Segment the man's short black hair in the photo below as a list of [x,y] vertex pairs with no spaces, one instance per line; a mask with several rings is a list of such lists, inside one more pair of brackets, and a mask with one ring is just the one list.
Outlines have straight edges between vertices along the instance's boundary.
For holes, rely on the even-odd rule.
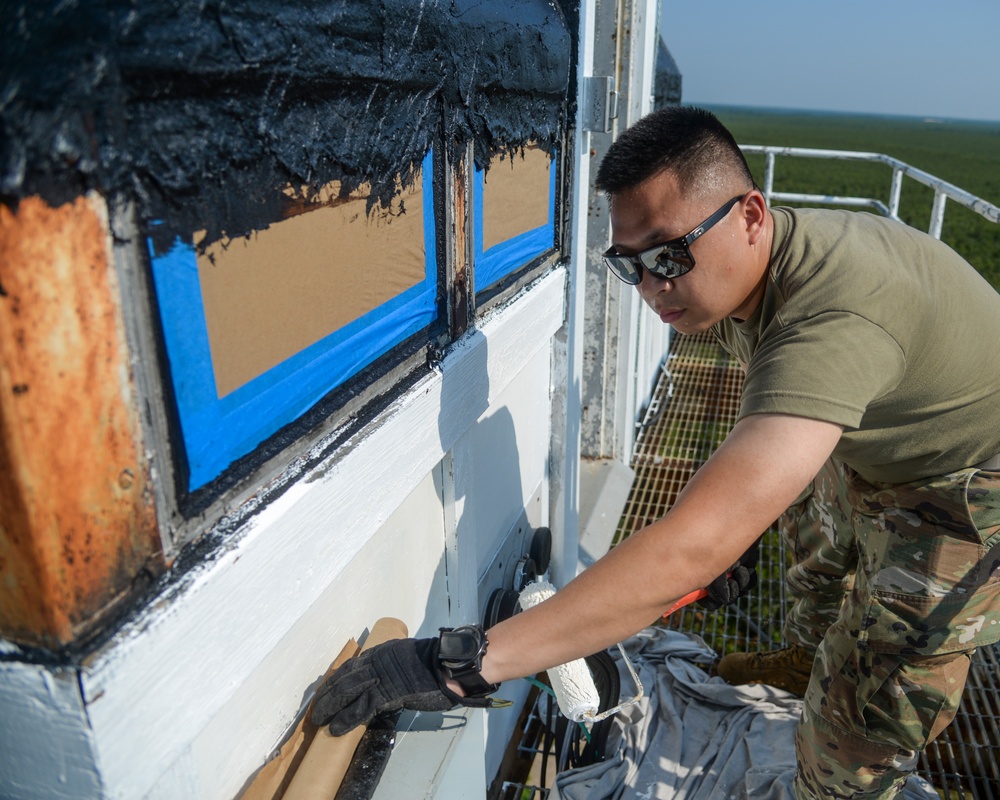
[[682,192],[697,188],[710,176],[722,174],[734,176],[749,191],[755,184],[747,163],[733,136],[711,112],[696,107],[668,106],[646,116],[630,127],[611,145],[598,170],[596,182],[597,189],[611,195],[636,186],[664,170],[670,170],[677,178]]

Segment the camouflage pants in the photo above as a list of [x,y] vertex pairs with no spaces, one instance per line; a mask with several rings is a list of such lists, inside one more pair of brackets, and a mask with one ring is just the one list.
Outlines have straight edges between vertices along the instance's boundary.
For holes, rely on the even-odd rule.
[[786,580],[794,602],[783,629],[787,640],[817,650],[796,739],[798,767],[795,786],[797,798],[890,798],[898,795],[907,776],[916,768],[919,752],[953,720],[963,691],[974,648],[1000,640],[1000,473],[971,469],[901,485],[872,485],[842,464],[830,461],[817,476],[812,486],[779,521],[782,534],[795,556]]

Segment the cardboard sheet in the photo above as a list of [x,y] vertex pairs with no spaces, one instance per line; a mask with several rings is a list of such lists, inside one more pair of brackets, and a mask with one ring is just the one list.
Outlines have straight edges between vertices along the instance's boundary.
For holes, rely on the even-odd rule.
[[552,167],[549,155],[538,147],[529,145],[525,149],[523,159],[519,153],[511,157],[495,157],[484,179],[483,206],[483,250],[488,250],[496,245],[507,241],[550,222],[550,171]]
[[197,257],[198,271],[217,394],[221,398],[285,360],[424,280],[426,273],[422,185],[420,179],[394,199],[391,209],[376,208],[366,216],[366,192],[357,192],[346,201],[338,201],[289,218],[245,238],[215,243]]
[[[290,735],[281,746],[277,754],[258,771],[250,784],[240,796],[238,800],[280,800],[290,784],[295,771],[303,759],[318,728],[311,723],[307,712]],[[359,647],[355,640],[351,639],[332,663],[324,676],[324,680],[337,668],[359,652]]]

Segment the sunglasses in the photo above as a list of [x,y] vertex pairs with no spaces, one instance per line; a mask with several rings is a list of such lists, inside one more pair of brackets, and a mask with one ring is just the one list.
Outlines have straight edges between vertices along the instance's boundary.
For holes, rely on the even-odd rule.
[[643,267],[652,274],[667,279],[673,279],[685,274],[694,268],[695,260],[690,250],[690,245],[725,217],[730,211],[745,195],[741,195],[733,198],[686,235],[660,243],[634,256],[617,254],[612,247],[602,255],[610,271],[627,284],[636,285],[641,282]]

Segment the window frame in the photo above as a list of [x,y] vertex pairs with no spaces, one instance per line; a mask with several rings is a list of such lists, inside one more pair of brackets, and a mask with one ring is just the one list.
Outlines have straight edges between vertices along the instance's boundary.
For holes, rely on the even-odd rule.
[[[137,358],[137,381],[146,403],[144,430],[151,447],[153,468],[158,476],[156,502],[165,552],[175,555],[186,545],[208,533],[206,543],[215,541],[274,499],[321,462],[336,461],[338,452],[398,397],[408,391],[483,314],[514,299],[520,291],[564,260],[562,199],[566,190],[562,158],[567,142],[563,139],[552,162],[552,247],[517,267],[485,290],[473,293],[475,262],[472,208],[475,176],[471,148],[460,159],[434,158],[423,179],[432,184],[434,256],[437,274],[437,318],[430,325],[402,341],[352,377],[332,389],[304,413],[285,424],[203,486],[188,490],[186,455],[150,261],[142,234],[115,245],[119,270],[131,296],[138,300],[129,316],[130,337],[137,343],[137,352],[155,356]],[[142,229],[129,209],[120,212],[119,225]]]

